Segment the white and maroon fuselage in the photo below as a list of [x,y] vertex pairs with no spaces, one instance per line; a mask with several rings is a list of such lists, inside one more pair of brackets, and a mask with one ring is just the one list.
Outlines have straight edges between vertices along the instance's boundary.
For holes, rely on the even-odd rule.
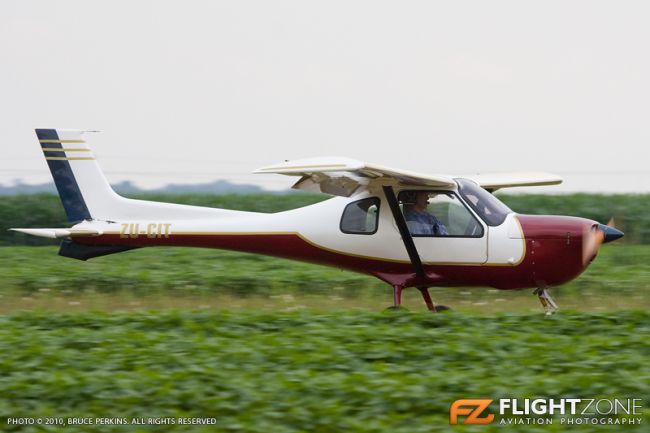
[[[317,204],[293,210],[271,214],[223,210],[202,208],[195,218],[177,219],[165,218],[164,208],[159,211],[160,218],[152,218],[111,222],[92,221],[79,224],[78,229],[91,226],[102,234],[94,236],[73,236],[73,241],[80,244],[142,247],[149,246],[170,246],[216,248],[269,255],[336,267],[375,276],[393,285],[408,286],[483,286],[501,289],[518,289],[561,285],[578,276],[585,268],[582,258],[583,234],[597,222],[575,217],[522,215],[510,212],[501,225],[490,227],[476,215],[485,230],[480,238],[437,237],[413,238],[426,272],[425,280],[416,276],[393,217],[382,193],[378,191],[348,198],[336,197]],[[373,194],[381,199],[377,232],[368,235],[342,233],[339,225],[345,204]]]

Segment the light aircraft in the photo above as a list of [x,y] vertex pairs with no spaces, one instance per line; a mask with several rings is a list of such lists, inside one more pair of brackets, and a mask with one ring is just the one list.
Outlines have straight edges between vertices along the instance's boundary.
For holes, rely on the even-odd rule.
[[72,228],[11,229],[28,234],[62,240],[59,252],[62,256],[83,260],[142,247],[171,246],[220,248],[275,256],[337,267],[374,276],[393,286],[393,308],[400,308],[402,289],[413,287],[419,289],[429,311],[441,311],[448,308],[434,303],[428,291],[429,287],[482,286],[503,289],[534,289],[548,315],[558,308],[548,293],[548,288],[566,283],[581,274],[595,257],[600,245],[622,237],[623,233],[615,228],[587,219],[564,216],[521,215],[512,211],[491,193],[501,188],[560,184],[561,177],[544,173],[454,176],[438,174],[423,174],[389,168],[348,158],[330,157],[288,161],[259,169],[255,173],[273,173],[299,177],[293,188],[333,195],[332,199],[297,209],[269,214],[146,201],[124,198],[113,191],[79,130],[37,129],[36,133]]

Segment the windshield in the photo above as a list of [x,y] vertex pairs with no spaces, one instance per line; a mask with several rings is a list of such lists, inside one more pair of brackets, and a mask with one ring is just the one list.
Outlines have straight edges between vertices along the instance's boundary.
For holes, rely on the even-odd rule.
[[466,179],[459,179],[455,179],[459,186],[459,191],[461,195],[474,211],[490,226],[497,226],[502,224],[508,214],[512,212],[508,207],[491,194],[473,182]]
[[469,209],[458,197],[454,192],[438,191],[411,190],[399,192],[398,201],[401,206],[404,218],[409,231],[413,237],[483,237],[483,227]]

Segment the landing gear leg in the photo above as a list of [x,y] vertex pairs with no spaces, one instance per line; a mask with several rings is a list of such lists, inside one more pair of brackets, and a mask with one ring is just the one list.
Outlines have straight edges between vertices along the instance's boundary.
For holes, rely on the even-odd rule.
[[547,288],[537,288],[533,293],[537,295],[545,311],[545,315],[551,315],[555,313],[558,309],[558,307],[549,294]]
[[393,288],[394,301],[392,306],[387,308],[389,309],[387,310],[397,310],[401,309],[401,296],[403,288],[403,286],[398,285],[394,285]]
[[439,312],[449,310],[449,307],[442,305],[435,305],[432,300],[427,287],[423,288],[419,288],[420,291],[424,300],[429,311],[435,312]]
[[428,288],[421,288],[419,289],[422,295],[423,299],[429,311],[436,311],[436,308],[433,302],[429,293]]

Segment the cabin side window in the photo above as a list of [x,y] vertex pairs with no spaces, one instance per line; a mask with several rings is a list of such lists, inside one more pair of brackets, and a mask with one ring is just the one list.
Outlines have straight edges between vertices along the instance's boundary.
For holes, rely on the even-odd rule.
[[363,234],[368,235],[373,234],[377,231],[378,225],[380,199],[376,197],[371,197],[353,202],[347,205],[344,209],[340,224],[340,228],[343,233],[350,234]]
[[398,200],[401,206],[405,221],[410,232],[413,237],[483,237],[483,227],[454,193],[445,191],[404,191],[399,194]]

